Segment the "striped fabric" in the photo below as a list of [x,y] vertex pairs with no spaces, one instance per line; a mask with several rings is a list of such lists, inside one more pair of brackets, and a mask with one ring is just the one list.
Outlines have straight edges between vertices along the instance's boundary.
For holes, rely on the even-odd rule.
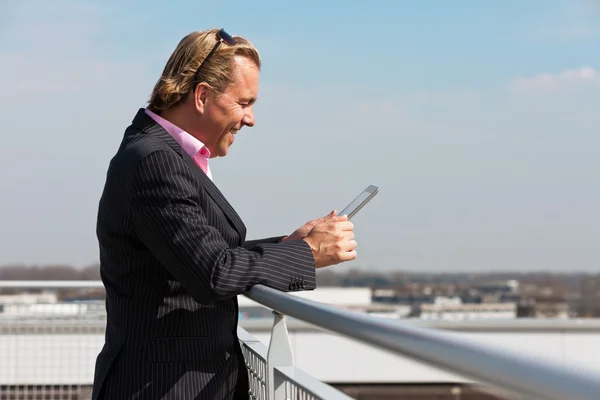
[[106,288],[107,323],[105,344],[96,361],[93,399],[248,399],[247,373],[236,334],[238,311],[237,297],[256,284],[263,284],[283,291],[312,290],[316,285],[314,261],[310,247],[302,240],[279,243],[281,236],[246,242],[246,229],[241,219],[214,184],[165,130],[140,109],[125,133],[122,143],[109,165],[104,190],[99,204],[97,224],[102,279]]

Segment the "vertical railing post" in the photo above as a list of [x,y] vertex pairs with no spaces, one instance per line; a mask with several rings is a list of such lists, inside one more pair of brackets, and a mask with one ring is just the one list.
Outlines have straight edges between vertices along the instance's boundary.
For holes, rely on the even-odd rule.
[[293,355],[287,327],[285,320],[285,316],[273,310],[274,319],[267,357],[267,365],[268,375],[267,379],[268,395],[268,400],[283,400],[286,398],[285,387],[285,381],[279,376],[275,376],[275,367],[288,367],[293,366]]

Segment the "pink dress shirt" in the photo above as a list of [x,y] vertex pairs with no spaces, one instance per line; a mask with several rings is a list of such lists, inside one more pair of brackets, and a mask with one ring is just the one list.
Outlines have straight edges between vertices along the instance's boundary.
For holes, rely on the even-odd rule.
[[177,126],[149,110],[148,108],[144,111],[168,132],[181,147],[195,162],[205,173],[212,181],[212,175],[208,163],[210,155],[210,152],[202,142]]

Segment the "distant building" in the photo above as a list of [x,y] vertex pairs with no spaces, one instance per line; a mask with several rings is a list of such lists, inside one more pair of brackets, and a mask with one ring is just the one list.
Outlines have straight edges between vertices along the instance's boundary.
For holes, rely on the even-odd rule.
[[0,304],[6,305],[9,304],[18,304],[22,305],[24,304],[53,303],[57,303],[57,296],[55,292],[46,292],[42,293],[23,293],[7,295],[0,295]]
[[514,296],[518,294],[520,286],[518,280],[505,280],[507,281],[493,282],[481,284],[476,284],[472,285],[471,289],[475,292],[479,294],[484,300],[481,302],[486,302],[486,298],[488,303],[494,300],[492,299],[501,299],[506,297],[510,297]]
[[422,304],[420,312],[420,318],[426,320],[451,320],[455,321],[460,320],[502,319],[513,319],[517,318],[517,305],[513,303],[459,303],[455,301],[442,301],[431,304]]
[[570,307],[568,302],[566,299],[558,298],[531,298],[525,299],[519,304],[518,316],[525,318],[551,318],[566,319],[570,318]]

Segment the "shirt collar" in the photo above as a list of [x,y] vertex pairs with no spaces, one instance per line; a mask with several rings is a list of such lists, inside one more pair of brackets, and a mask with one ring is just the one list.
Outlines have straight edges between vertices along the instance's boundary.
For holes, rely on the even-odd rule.
[[202,142],[187,132],[174,124],[148,109],[144,111],[168,132],[168,134],[173,137],[186,153],[192,158],[199,154],[203,158],[210,159],[210,151]]

